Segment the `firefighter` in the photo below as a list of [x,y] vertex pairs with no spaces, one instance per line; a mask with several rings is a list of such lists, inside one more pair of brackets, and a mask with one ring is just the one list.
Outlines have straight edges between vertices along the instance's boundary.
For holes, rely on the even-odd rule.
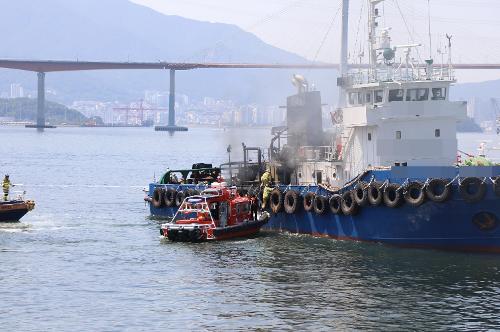
[[271,175],[270,170],[268,167],[261,177],[261,189],[263,194],[262,199],[262,209],[266,209],[266,204],[269,198],[272,188],[270,187],[271,181]]
[[259,203],[258,202],[258,197],[257,199],[256,195],[252,195],[251,198],[251,211],[254,221],[257,221],[258,219],[258,207]]
[[2,185],[3,189],[4,197],[4,201],[7,201],[8,199],[10,187],[13,186],[10,181],[9,176],[8,174],[4,177]]

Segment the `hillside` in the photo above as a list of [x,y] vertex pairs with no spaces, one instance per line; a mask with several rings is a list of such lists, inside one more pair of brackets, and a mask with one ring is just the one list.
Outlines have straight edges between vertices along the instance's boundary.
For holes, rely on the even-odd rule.
[[[0,99],[0,117],[12,118],[16,121],[29,121],[36,122],[37,107],[37,103],[36,99],[22,98],[15,99]],[[48,123],[57,125],[62,123],[71,124],[82,124],[87,118],[79,112],[75,110],[70,109],[63,105],[54,102],[46,101],[46,119]]]
[[[255,36],[232,25],[196,21],[174,16],[163,15],[148,8],[123,0],[43,0],[0,0],[0,30],[9,32],[2,35],[1,58],[69,59],[121,61],[152,61],[233,62],[302,63],[307,61],[298,56],[266,44]],[[295,91],[289,82],[293,71],[287,70],[200,70],[178,73],[178,91],[195,98],[209,96],[234,99],[243,102],[282,103],[287,95]],[[156,71],[97,71],[95,72],[55,73],[47,75],[47,86],[57,93],[54,98],[61,101],[80,99],[135,100],[140,98],[144,90],[168,90],[168,73]],[[34,91],[36,80],[34,74],[0,69],[0,90],[7,91],[10,82],[19,82],[29,89]],[[334,73],[330,71],[314,72],[308,75],[310,81],[330,96],[335,92]]]

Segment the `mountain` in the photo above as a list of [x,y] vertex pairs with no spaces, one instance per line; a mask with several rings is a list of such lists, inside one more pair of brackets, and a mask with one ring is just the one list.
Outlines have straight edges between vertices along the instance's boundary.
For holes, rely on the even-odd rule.
[[[0,117],[10,118],[16,121],[27,121],[36,122],[37,110],[37,102],[35,99],[23,98],[17,98],[15,99],[0,99]],[[82,124],[87,118],[82,114],[76,110],[70,109],[63,105],[53,102],[46,102],[46,118],[48,123],[58,125],[63,123],[70,124]]]
[[494,98],[500,98],[500,80],[495,80],[491,81],[487,81],[475,83],[465,83],[459,84],[453,87],[451,97],[457,100],[469,100],[473,98],[487,99]]
[[471,83],[459,84],[453,88],[451,97],[456,100],[468,100],[472,105],[474,109],[474,115],[475,121],[479,123],[485,121],[495,121],[500,114],[500,109],[497,109],[498,106],[492,102],[492,98],[497,99],[497,104],[500,99],[500,80],[495,80],[491,81],[488,81],[476,83]]
[[[255,36],[233,25],[197,21],[175,16],[164,15],[149,8],[132,3],[126,0],[0,0],[0,29],[4,32],[1,37],[0,57],[4,58],[123,61],[223,62],[284,63],[305,63],[305,59],[267,44]],[[233,99],[240,102],[283,103],[287,95],[295,91],[290,82],[293,70],[229,70],[198,70],[178,73],[177,92],[196,98],[207,96]],[[119,100],[136,100],[142,97],[144,90],[168,90],[168,72],[152,71],[108,71],[53,73],[47,74],[47,87],[57,92],[56,99],[66,101],[81,99]],[[9,83],[18,82],[31,90],[35,90],[36,74],[0,69],[0,91],[8,91]],[[335,89],[335,74],[332,70],[310,71],[308,78],[320,89],[326,92],[330,101]]]

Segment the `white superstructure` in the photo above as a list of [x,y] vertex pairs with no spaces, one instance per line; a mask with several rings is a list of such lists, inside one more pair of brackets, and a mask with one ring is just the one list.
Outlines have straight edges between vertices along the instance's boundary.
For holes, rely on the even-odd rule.
[[[378,28],[379,11],[377,5],[385,0],[369,0],[369,33],[370,63],[368,68],[352,70],[338,79],[338,83],[344,94],[339,100],[345,100],[345,107],[341,107],[333,118],[337,120],[338,135],[329,147],[303,147],[299,154],[304,156],[303,161],[298,163],[296,178],[298,184],[328,183],[339,186],[366,170],[378,167],[401,166],[449,166],[456,163],[457,155],[457,122],[465,119],[467,110],[466,102],[450,102],[449,91],[455,80],[450,56],[447,65],[434,66],[433,60],[426,60],[423,66],[412,58],[412,52],[419,44],[392,46],[389,28]],[[396,56],[403,53],[401,64],[395,62]],[[451,55],[451,41],[447,53]]]

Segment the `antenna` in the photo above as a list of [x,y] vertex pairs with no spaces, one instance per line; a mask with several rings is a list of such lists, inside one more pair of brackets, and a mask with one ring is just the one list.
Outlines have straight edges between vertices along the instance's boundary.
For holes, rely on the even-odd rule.
[[452,47],[452,43],[451,41],[453,36],[451,35],[446,34],[446,38],[448,39],[448,62],[449,72],[448,74],[451,79],[452,77],[452,51],[451,53]]
[[428,0],[428,26],[429,44],[429,55],[430,55],[429,59],[432,59],[432,43],[431,26],[431,15],[430,0]]

